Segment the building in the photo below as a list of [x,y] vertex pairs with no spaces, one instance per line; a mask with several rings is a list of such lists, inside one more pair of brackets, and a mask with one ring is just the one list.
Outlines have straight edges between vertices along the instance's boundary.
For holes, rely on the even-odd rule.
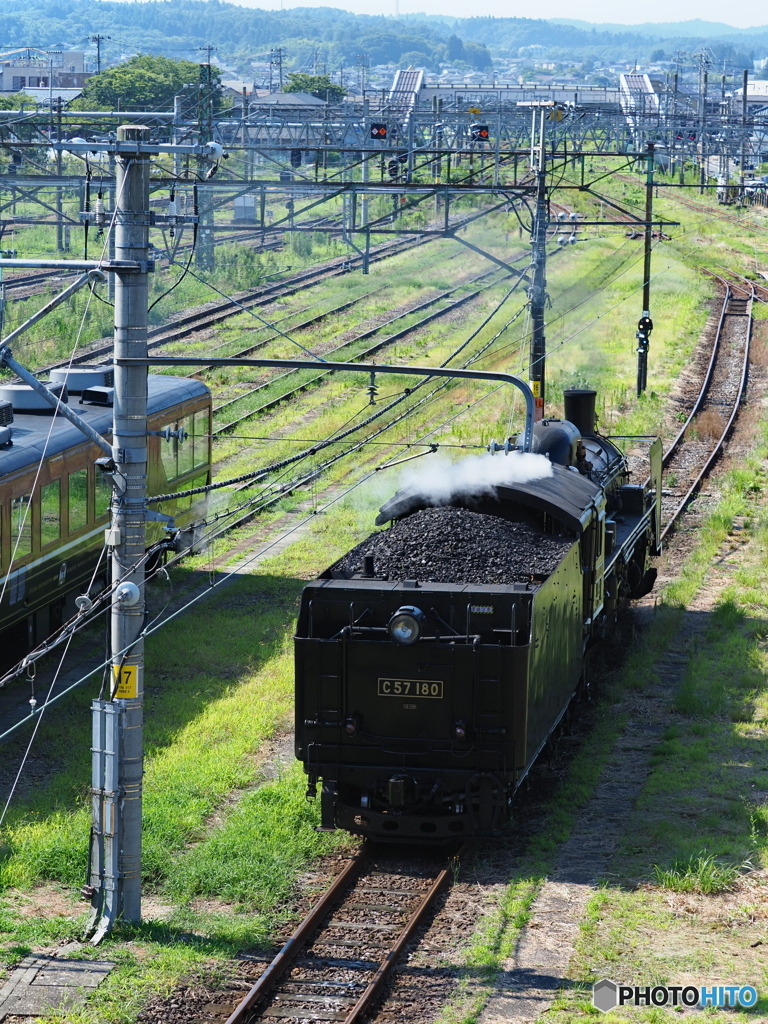
[[325,101],[304,92],[296,92],[290,93],[279,92],[260,95],[250,100],[251,109],[294,110],[310,111],[326,107]]
[[30,90],[44,90],[46,95],[59,96],[59,90],[65,90],[68,95],[74,90],[79,92],[92,74],[85,71],[84,53],[79,51],[43,50],[27,47],[0,53],[0,93],[26,92],[37,97],[37,93]]
[[[749,80],[747,87],[747,107],[751,113],[754,109],[768,105],[768,80]],[[743,88],[739,88],[733,91],[733,109],[737,112],[742,109]]]

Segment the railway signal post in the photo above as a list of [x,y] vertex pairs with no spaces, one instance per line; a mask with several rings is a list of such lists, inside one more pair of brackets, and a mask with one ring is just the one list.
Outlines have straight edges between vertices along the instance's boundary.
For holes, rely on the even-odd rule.
[[637,342],[637,379],[636,392],[638,399],[646,389],[647,379],[648,353],[653,322],[650,316],[650,293],[651,273],[653,197],[654,179],[654,142],[647,142],[645,222],[644,235],[643,294],[643,309],[636,334]]
[[93,701],[92,827],[88,894],[93,908],[88,930],[94,944],[104,938],[118,918],[131,923],[141,919],[141,854],[143,743],[144,574],[147,462],[147,367],[120,365],[121,358],[147,356],[149,205],[149,155],[140,144],[148,139],[148,128],[127,126],[118,128],[118,143],[135,142],[135,152],[118,149],[116,171],[115,259],[132,262],[134,269],[116,272],[114,330],[115,378],[112,459],[102,460],[102,469],[113,482],[112,521],[106,536],[112,562],[112,581],[121,580],[113,595],[110,630],[112,663],[108,699]]

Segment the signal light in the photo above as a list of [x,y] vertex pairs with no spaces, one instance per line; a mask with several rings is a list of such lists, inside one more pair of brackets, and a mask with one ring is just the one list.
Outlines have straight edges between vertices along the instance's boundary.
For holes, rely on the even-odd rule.
[[490,136],[488,125],[476,123],[470,125],[470,134],[473,141],[487,141]]
[[290,152],[290,161],[291,167],[296,168],[300,167],[302,162],[302,153],[300,149],[292,149]]
[[370,130],[370,138],[374,140],[387,138],[387,125],[384,123],[371,123]]
[[406,153],[400,153],[397,158],[400,163],[406,163],[408,159],[408,154]]
[[388,162],[388,171],[389,175],[393,178],[397,178],[399,174],[399,164],[397,160],[393,159]]

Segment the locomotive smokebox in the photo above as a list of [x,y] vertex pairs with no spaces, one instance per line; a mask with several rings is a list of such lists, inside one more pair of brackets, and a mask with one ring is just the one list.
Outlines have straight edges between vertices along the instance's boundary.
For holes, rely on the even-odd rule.
[[590,389],[569,389],[564,391],[564,418],[575,425],[583,437],[595,434],[595,428],[596,418],[595,407],[597,391]]

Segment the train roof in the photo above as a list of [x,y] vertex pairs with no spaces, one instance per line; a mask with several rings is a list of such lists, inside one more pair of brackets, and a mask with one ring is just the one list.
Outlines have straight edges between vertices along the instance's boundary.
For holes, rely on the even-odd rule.
[[[538,478],[526,483],[496,485],[481,495],[505,503],[509,502],[547,512],[564,525],[579,534],[583,531],[585,514],[601,491],[600,486],[578,472],[553,464],[551,476]],[[424,508],[442,504],[462,504],[476,496],[471,494],[456,494],[451,501],[435,502],[416,489],[398,491],[389,501],[382,505],[375,524],[380,525]]]
[[[12,446],[0,449],[0,478],[25,469],[40,462],[44,455],[49,458],[89,441],[77,427],[62,416],[56,416],[51,432],[52,415],[44,414],[15,413],[11,429]],[[197,380],[150,373],[148,377],[148,415],[153,416],[183,403],[209,394],[208,386]],[[111,434],[113,419],[113,407],[81,404],[76,396],[70,396],[69,406],[94,429],[108,438]]]

